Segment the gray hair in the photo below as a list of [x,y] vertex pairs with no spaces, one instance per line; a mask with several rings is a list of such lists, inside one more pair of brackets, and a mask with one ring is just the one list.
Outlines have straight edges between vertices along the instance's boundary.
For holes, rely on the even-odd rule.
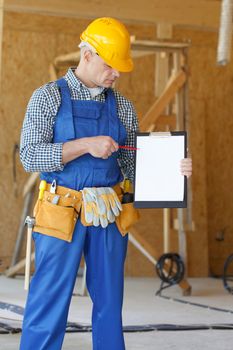
[[97,52],[93,46],[87,42],[83,41],[81,41],[81,43],[77,46],[80,48],[81,52],[84,52],[83,48],[84,49],[91,51],[92,53],[96,53]]

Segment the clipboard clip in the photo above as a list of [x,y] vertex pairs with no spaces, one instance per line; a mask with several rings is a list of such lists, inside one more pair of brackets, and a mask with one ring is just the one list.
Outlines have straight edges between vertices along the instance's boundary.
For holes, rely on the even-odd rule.
[[150,136],[157,137],[168,137],[172,136],[171,133],[172,132],[150,132]]

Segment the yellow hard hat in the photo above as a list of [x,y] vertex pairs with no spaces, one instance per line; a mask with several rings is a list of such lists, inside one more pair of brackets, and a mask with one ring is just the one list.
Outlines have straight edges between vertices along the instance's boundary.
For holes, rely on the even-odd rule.
[[102,17],[104,18],[99,18],[90,23],[83,33],[81,34],[80,39],[92,45],[101,58],[109,65],[113,68],[121,72],[128,72],[132,71],[133,67],[133,62],[130,53],[130,37],[128,32],[126,28],[122,23],[115,19],[107,17]]

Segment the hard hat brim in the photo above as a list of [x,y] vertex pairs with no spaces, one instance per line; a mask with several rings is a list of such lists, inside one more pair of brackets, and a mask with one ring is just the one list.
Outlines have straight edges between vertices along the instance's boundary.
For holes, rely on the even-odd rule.
[[119,60],[119,59],[114,61],[112,60],[108,62],[106,59],[99,54],[99,55],[104,61],[105,62],[109,65],[114,69],[115,69],[120,72],[131,72],[133,70],[134,66],[134,64],[131,58],[130,58],[126,60]]

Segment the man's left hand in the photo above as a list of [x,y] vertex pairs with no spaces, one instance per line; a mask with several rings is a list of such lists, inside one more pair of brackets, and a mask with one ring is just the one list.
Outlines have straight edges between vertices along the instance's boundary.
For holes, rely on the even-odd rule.
[[187,176],[188,179],[192,174],[192,159],[190,158],[186,158],[181,160],[181,173],[183,176]]

